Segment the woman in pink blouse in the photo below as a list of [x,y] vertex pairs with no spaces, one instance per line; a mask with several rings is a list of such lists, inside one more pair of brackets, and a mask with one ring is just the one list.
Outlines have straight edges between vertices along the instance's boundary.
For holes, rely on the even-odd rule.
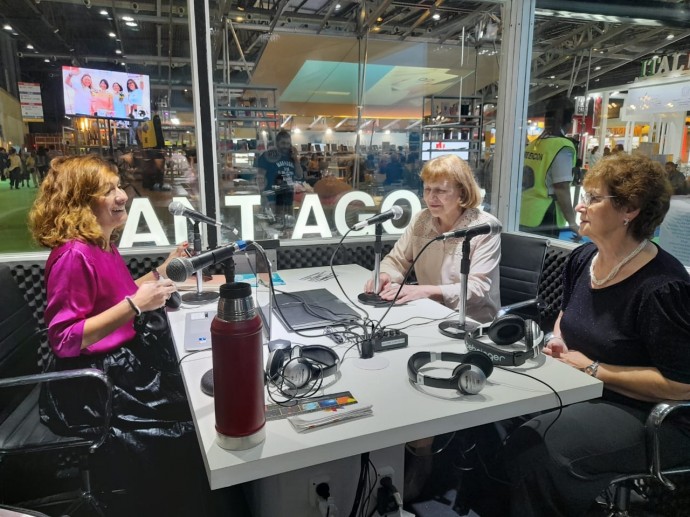
[[[120,188],[116,166],[94,155],[55,158],[52,162],[30,214],[30,228],[39,243],[52,249],[46,265],[47,306],[45,312],[49,343],[54,353],[56,370],[90,367],[105,371],[114,384],[110,437],[99,451],[102,471],[108,471],[112,483],[121,488],[123,483],[134,492],[144,488],[152,505],[160,505],[151,476],[158,478],[163,469],[174,468],[165,461],[179,460],[188,450],[190,463],[198,462],[198,452],[190,413],[168,331],[161,333],[158,340],[140,340],[134,325],[136,317],[162,308],[176,288],[171,280],[162,278],[156,269],[134,281],[113,241],[117,230],[125,224],[127,194]],[[65,435],[91,436],[100,431],[103,406],[102,394],[95,393],[92,385],[63,382],[47,385],[41,396],[41,417],[54,432]],[[163,271],[170,260],[183,255],[187,242],[176,248],[158,270]]]

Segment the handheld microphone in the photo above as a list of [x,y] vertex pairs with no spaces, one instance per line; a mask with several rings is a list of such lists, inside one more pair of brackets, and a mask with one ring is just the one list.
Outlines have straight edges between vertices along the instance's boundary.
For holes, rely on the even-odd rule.
[[169,204],[168,210],[172,215],[183,216],[194,221],[211,225],[231,230],[237,236],[237,230],[226,225],[204,214],[186,207],[180,201],[174,201]]
[[499,234],[503,228],[499,223],[489,222],[466,228],[444,233],[434,239],[435,240],[442,240],[444,241],[449,238],[464,238],[468,240],[475,236],[487,234],[494,235]]
[[199,270],[230,258],[234,252],[244,250],[251,241],[247,241],[241,240],[200,254],[190,258],[176,258],[170,261],[166,269],[166,276],[176,282],[184,282],[190,275]]
[[394,205],[388,210],[372,217],[364,221],[362,221],[353,225],[352,230],[360,230],[370,225],[382,223],[390,219],[397,220],[401,218],[403,211],[401,207],[397,205]]

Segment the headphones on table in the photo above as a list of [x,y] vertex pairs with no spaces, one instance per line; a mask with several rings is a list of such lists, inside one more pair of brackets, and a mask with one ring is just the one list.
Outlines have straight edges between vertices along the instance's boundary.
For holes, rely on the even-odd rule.
[[266,377],[268,382],[280,386],[282,390],[296,390],[306,387],[313,381],[321,381],[328,376],[335,375],[339,368],[340,360],[335,351],[328,347],[321,345],[308,345],[302,346],[297,345],[276,349],[270,352],[266,366]]
[[[505,366],[521,366],[529,359],[536,357],[540,354],[544,346],[544,333],[540,327],[535,321],[513,314],[509,314],[496,318],[488,328],[480,327],[465,336],[465,343],[468,350],[482,352],[490,358],[494,365]],[[524,349],[516,351],[504,348],[519,343],[524,343]],[[488,336],[490,342],[482,338]]]
[[[492,360],[486,354],[474,351],[466,354],[461,354],[445,352],[417,352],[410,357],[407,365],[408,377],[414,383],[435,388],[459,390],[463,394],[477,395],[486,384],[486,380],[491,374],[493,370]],[[422,367],[434,361],[442,361],[459,363],[454,369],[451,377],[440,378],[426,375],[419,371]]]

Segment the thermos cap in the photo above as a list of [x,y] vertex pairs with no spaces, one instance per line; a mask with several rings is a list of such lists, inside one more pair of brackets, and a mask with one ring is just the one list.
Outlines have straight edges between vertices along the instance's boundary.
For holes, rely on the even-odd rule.
[[226,299],[237,299],[249,297],[252,293],[250,284],[241,282],[235,283],[229,283],[223,284],[220,288],[219,292],[221,298]]

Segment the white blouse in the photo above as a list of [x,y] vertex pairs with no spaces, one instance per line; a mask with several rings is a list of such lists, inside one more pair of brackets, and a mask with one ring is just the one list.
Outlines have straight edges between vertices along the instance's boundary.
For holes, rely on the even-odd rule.
[[[468,280],[467,316],[479,322],[484,323],[491,321],[500,307],[499,266],[501,254],[500,243],[500,235],[479,235],[470,240],[470,270]],[[438,241],[431,244],[418,259],[414,268],[419,285],[440,285],[443,296],[443,303],[450,308],[456,309],[462,290],[460,280],[460,263],[463,238],[451,238],[445,241]],[[428,242],[441,234],[438,220],[425,208],[415,216],[391,251],[381,262],[380,272],[388,274],[393,282],[403,282],[403,276],[414,259]],[[453,230],[490,222],[499,223],[495,217],[478,209],[466,209],[453,225]]]

